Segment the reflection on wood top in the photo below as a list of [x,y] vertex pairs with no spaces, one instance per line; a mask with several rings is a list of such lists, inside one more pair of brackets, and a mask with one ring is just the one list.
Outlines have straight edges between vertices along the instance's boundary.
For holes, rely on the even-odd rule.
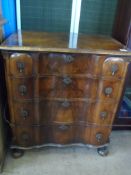
[[[105,54],[109,54],[113,52],[117,54],[121,54],[120,50],[124,47],[121,43],[114,39],[108,36],[100,36],[102,35],[94,36],[82,34],[77,35],[75,34],[57,33],[37,32],[23,32],[19,31],[18,33],[13,34],[8,38],[3,43],[0,47],[1,50],[7,50],[26,51],[44,51],[65,52],[84,53],[92,53]],[[130,54],[131,56],[131,53],[125,52],[121,52],[126,55]]]

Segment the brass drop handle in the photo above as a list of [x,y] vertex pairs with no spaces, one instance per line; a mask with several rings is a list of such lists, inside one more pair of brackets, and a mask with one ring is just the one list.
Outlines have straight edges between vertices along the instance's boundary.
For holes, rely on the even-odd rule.
[[20,113],[21,117],[25,119],[29,116],[29,112],[27,111],[28,110],[22,109]]
[[117,64],[113,64],[111,67],[112,76],[113,75],[118,71],[118,65]]
[[101,112],[100,113],[100,118],[103,119],[103,120],[107,118],[108,114],[108,112],[107,111],[103,111]]
[[62,101],[62,106],[66,108],[68,108],[70,106],[70,102],[66,100],[63,102]]
[[64,55],[63,58],[66,63],[70,63],[74,61],[74,58],[70,55]]
[[69,126],[62,124],[64,125],[60,125],[58,128],[63,131],[67,130],[69,127]]
[[24,72],[25,64],[24,62],[17,62],[16,65],[17,63],[17,67],[20,73]]
[[99,143],[103,141],[103,134],[101,133],[97,133],[96,135],[96,139]]
[[63,81],[64,83],[64,84],[68,85],[72,83],[72,79],[69,77],[64,77]]
[[19,87],[19,91],[22,96],[25,96],[27,92],[27,87],[24,85],[20,85]]
[[105,95],[108,96],[113,92],[113,91],[112,87],[106,87],[104,90]]

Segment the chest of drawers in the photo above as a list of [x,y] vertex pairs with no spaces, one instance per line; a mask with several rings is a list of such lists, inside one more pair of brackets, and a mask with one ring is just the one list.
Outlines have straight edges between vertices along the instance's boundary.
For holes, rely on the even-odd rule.
[[38,147],[46,145],[52,145],[83,144],[98,147],[103,147],[108,143],[113,121],[115,116],[122,92],[125,79],[130,56],[130,53],[118,51],[124,46],[112,39],[101,37],[89,39],[87,35],[78,37],[78,44],[77,48],[67,48],[68,41],[64,35],[32,33],[22,33],[22,40],[19,40],[18,34],[14,34],[2,44],[1,48],[5,62],[5,67],[6,81],[8,93],[8,100],[10,112],[10,120],[12,136],[12,143],[13,147],[22,148],[27,148]]

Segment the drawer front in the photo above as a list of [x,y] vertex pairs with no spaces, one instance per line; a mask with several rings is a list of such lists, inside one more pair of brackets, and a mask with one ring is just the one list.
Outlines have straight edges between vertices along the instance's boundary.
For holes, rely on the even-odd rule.
[[29,76],[33,74],[33,60],[31,55],[24,53],[14,53],[10,55],[10,75],[19,76]]
[[[107,58],[103,56],[87,54],[65,54],[55,53],[52,53],[48,54],[40,54],[39,58],[38,67],[38,74],[42,75],[49,74],[88,74],[91,76],[98,76],[113,77],[120,78],[125,76],[126,71],[125,71],[128,64],[128,63],[124,62],[124,59],[117,57],[109,57]],[[14,53],[10,55],[9,67],[9,71],[10,75],[17,76],[30,76],[35,73],[36,74],[37,74],[36,70],[33,70],[35,66],[33,60],[33,55],[32,55],[28,53]],[[39,55],[35,55],[36,58]]]
[[119,100],[123,87],[123,82],[119,80],[118,81],[110,80],[100,80],[99,83],[98,98],[102,100],[112,100],[110,99],[115,100]]
[[103,64],[102,73],[103,76],[108,76],[114,78],[112,77],[116,78],[114,77],[120,78],[124,77],[126,72],[126,69],[128,65],[128,63],[124,62],[125,61],[121,58],[114,57],[110,57],[106,59]]
[[37,103],[33,102],[15,102],[13,103],[14,107],[14,116],[12,116],[12,119],[15,120],[11,122],[15,122],[13,123],[20,125],[25,125],[23,126],[28,125],[37,124],[38,122],[38,118],[39,120],[38,116],[35,111],[35,106],[36,108]]
[[76,122],[85,121],[90,115],[90,108],[91,104],[87,102],[78,101],[64,100],[65,99],[58,101],[59,100],[47,101],[49,100],[41,102],[39,107],[40,123],[40,124],[48,122],[59,123],[72,123]]
[[104,127],[88,126],[77,126],[65,124],[61,124],[57,125],[52,125],[41,127],[25,127],[27,126],[21,127],[13,127],[12,130],[13,137],[12,138],[13,145],[15,145],[25,147],[33,146],[38,145],[46,144],[50,143],[57,144],[62,144],[81,143],[88,144],[96,146],[102,145],[108,143],[111,130],[110,128]]
[[13,92],[13,97],[16,99],[22,99],[20,100],[25,99],[30,99],[34,98],[35,93],[34,95],[35,90],[34,87],[35,89],[34,85],[35,85],[34,81],[36,81],[32,78],[20,78],[18,79],[11,79]]
[[104,125],[108,126],[106,125],[112,125],[113,119],[114,119],[117,107],[117,103],[115,103],[111,101],[107,101],[103,102],[98,102],[91,105],[90,112],[92,114],[91,116],[87,118],[87,122],[91,123],[92,124],[96,124],[100,126]]
[[66,100],[62,99],[64,100],[42,100],[40,103],[36,102],[14,102],[14,116],[12,113],[11,122],[16,124],[19,125],[29,126],[34,125],[45,125],[53,123],[65,123],[74,124],[75,122],[79,123],[80,122],[85,122],[91,115],[92,117],[91,110],[91,103],[87,102],[77,101]]
[[49,74],[85,74],[96,75],[100,75],[101,73],[103,61],[104,61],[105,57],[100,56],[96,55],[86,54],[63,54],[55,53],[52,53],[48,54],[41,54],[39,60],[39,73],[40,75]]
[[14,102],[14,116],[12,116],[11,121],[16,124],[21,125],[25,125],[29,126],[33,124],[42,125],[44,125],[54,123],[67,123],[71,124],[78,123],[84,124],[84,122],[89,123],[87,124],[107,125],[111,125],[114,118],[115,113],[118,105],[113,102],[100,102],[92,103],[79,101],[63,100],[65,99],[61,100],[51,100],[53,101],[47,100],[42,100],[40,103],[36,102]]
[[40,80],[39,91],[40,97],[49,97],[66,98],[85,98],[83,97],[90,98],[96,98],[97,93],[98,81],[99,80],[95,80],[84,78],[76,78],[68,76],[63,77],[49,76],[50,77],[41,78]]

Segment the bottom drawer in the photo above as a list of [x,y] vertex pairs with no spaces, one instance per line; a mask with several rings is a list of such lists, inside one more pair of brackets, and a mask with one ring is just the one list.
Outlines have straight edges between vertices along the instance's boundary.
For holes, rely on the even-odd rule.
[[38,145],[46,144],[50,143],[57,144],[65,144],[74,143],[75,141],[75,131],[77,130],[75,126],[70,125],[66,125],[62,124],[63,125],[53,125],[47,126],[41,127],[43,126],[37,127],[19,127],[14,127],[12,131],[12,139],[13,145],[15,145],[23,147],[28,147]]
[[60,125],[53,125],[41,127],[14,127],[13,130],[13,145],[21,146],[26,147],[45,144],[51,143],[56,144],[62,144],[80,143],[93,145],[97,146],[105,144],[109,141],[108,140],[111,129],[106,127],[87,126],[81,125],[77,126],[71,125],[64,124]]

